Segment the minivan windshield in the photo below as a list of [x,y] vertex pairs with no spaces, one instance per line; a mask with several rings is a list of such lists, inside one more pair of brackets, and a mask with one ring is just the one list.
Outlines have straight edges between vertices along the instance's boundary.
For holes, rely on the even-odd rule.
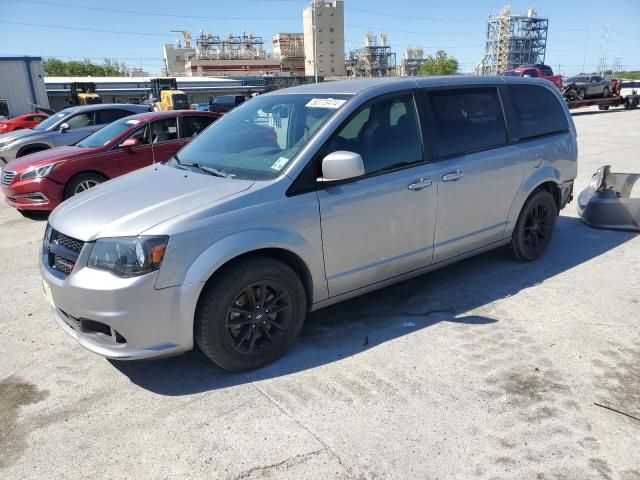
[[76,146],[86,148],[93,148],[106,145],[111,142],[127,130],[139,124],[139,120],[132,119],[130,120],[125,118],[111,123],[92,134],[80,142],[76,144]]
[[33,128],[33,130],[40,131],[45,131],[59,122],[70,113],[66,110],[62,110],[62,111],[58,113],[51,116]]
[[179,152],[179,159],[175,159],[169,164],[179,169],[188,166],[202,166],[209,170],[214,169],[223,175],[232,178],[262,180],[277,177],[297,155],[308,141],[322,125],[351,98],[347,95],[305,94],[272,94],[256,97],[247,101],[217,121]]

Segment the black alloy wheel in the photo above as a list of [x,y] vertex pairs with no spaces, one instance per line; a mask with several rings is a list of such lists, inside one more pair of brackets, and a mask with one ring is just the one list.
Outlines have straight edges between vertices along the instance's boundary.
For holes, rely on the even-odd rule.
[[512,236],[511,248],[516,258],[520,260],[529,261],[537,259],[543,254],[550,242],[554,231],[557,214],[557,207],[552,195],[548,192],[543,190],[537,190],[530,197],[525,204],[521,212]]
[[242,354],[250,354],[264,349],[268,349],[281,340],[289,326],[292,313],[291,299],[289,294],[283,286],[274,281],[267,280],[249,285],[239,293],[228,308],[225,321],[225,329],[226,339],[234,350]]
[[304,323],[307,309],[307,299],[305,289],[299,276],[288,264],[271,257],[257,255],[235,261],[217,272],[208,282],[200,297],[194,321],[194,337],[202,352],[215,363],[224,369],[237,372],[257,368],[275,360],[285,353],[298,336]]

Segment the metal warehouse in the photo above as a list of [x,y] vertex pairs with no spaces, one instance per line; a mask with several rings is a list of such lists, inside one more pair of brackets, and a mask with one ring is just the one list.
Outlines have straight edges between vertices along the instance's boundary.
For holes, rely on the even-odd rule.
[[[150,77],[45,77],[44,81],[52,110],[60,110],[68,106],[71,100],[70,84],[74,82],[93,82],[96,86],[96,93],[100,95],[103,103],[140,103],[146,99],[150,92]],[[265,91],[265,86],[245,85],[243,81],[225,78],[206,77],[177,77],[177,87],[186,93],[190,103],[210,103],[213,97],[220,95],[237,95]]]
[[41,57],[19,56],[12,56],[8,57],[0,57],[0,115],[9,116],[14,116],[33,111],[34,104],[47,108],[49,104],[43,74]]

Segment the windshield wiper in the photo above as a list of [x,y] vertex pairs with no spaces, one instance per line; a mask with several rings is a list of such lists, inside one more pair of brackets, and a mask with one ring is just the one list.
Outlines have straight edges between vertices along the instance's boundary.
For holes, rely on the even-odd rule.
[[190,167],[193,167],[211,175],[219,177],[224,178],[228,177],[228,173],[224,172],[213,167],[203,165],[198,162],[184,162],[179,159],[177,155],[174,155],[173,158],[180,167],[187,167],[181,169],[186,169]]

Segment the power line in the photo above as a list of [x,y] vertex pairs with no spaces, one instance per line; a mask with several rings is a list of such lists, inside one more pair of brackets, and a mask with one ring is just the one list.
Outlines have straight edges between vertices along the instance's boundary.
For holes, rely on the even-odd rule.
[[[0,20],[0,24],[7,24],[24,26],[28,26],[59,29],[66,30],[82,31],[104,33],[145,36],[162,37],[172,37],[172,33],[158,33],[144,32],[124,31],[100,29],[84,27],[78,27],[67,25],[56,25],[33,23]],[[256,35],[259,36],[269,37],[269,35]]]
[[50,28],[68,30],[82,31],[106,33],[146,36],[150,36],[159,37],[157,36],[168,37],[172,35],[168,34],[150,33],[143,32],[121,31],[90,28],[61,25],[40,24],[36,23],[19,22],[3,20],[0,20],[0,23],[5,24]]
[[148,11],[141,11],[129,10],[101,7],[91,6],[76,4],[51,2],[43,0],[9,0],[19,3],[25,3],[51,6],[67,8],[80,9],[124,14],[163,17],[191,19],[222,20],[298,20],[300,17],[251,17],[247,16],[243,17],[226,17],[198,15],[188,15],[165,13],[160,13]]
[[385,12],[375,11],[369,10],[350,7],[345,7],[345,11],[352,11],[384,16],[387,17],[392,17],[408,19],[419,20],[439,21],[462,22],[480,22],[485,20],[483,19],[446,18],[430,17],[426,17],[403,15]]
[[472,32],[438,32],[416,31],[401,30],[391,29],[385,27],[383,28],[359,25],[346,23],[343,25],[355,28],[360,28],[366,30],[372,30],[388,32],[399,33],[403,33],[423,35],[438,35],[461,36],[478,35],[478,33]]

